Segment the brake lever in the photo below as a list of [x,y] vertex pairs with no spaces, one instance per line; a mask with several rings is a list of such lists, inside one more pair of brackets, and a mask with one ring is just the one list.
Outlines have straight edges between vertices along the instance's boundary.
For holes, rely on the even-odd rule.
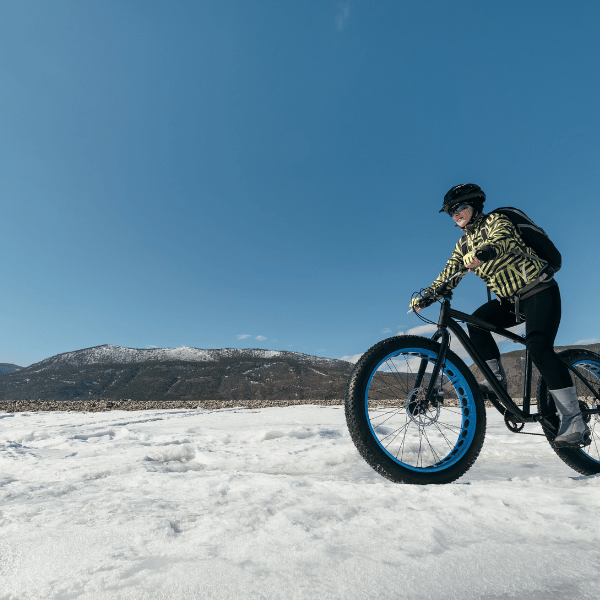
[[[466,267],[463,267],[453,275],[443,282],[441,286],[436,289],[436,295],[432,299],[432,303],[438,300],[438,299],[443,293],[449,282],[460,275],[469,271]],[[415,312],[412,306],[407,313]],[[442,294],[439,293],[440,290],[442,290]]]
[[[439,297],[437,294],[434,296],[429,298],[432,302],[427,306],[429,306],[435,302],[438,301]],[[417,312],[411,307],[407,313],[408,314],[410,314],[412,312]],[[422,307],[425,308],[427,307]]]

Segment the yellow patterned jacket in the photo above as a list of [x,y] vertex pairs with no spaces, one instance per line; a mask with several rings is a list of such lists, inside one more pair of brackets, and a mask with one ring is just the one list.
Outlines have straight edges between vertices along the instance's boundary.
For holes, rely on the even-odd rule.
[[[537,257],[534,251],[526,245],[509,219],[502,215],[494,213],[489,215],[481,214],[466,234],[466,252],[462,253],[464,244],[458,241],[451,256],[444,269],[430,287],[425,291],[425,295],[429,295],[446,280],[464,267],[464,254],[475,251],[479,259],[486,261],[473,270],[499,298],[512,300],[514,296],[536,280],[545,266]],[[454,289],[465,274],[458,276],[449,283],[449,288]],[[482,235],[481,228],[484,222],[487,233],[487,239]],[[515,251],[524,255],[513,254]]]

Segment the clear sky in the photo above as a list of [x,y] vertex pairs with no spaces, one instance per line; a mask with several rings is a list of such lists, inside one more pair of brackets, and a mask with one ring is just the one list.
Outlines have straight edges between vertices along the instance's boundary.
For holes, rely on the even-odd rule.
[[[411,293],[430,284],[444,266],[460,233],[446,215],[438,214],[444,193],[456,183],[476,182],[488,193],[486,208],[517,205],[543,226],[563,253],[563,268],[557,277],[563,297],[563,318],[557,345],[600,338],[598,258],[600,149],[599,3],[545,0],[497,1],[383,1],[80,0],[4,0],[0,6],[0,183],[3,292],[0,297],[0,360],[25,366],[55,354],[102,344],[136,347],[261,347],[338,358],[362,352],[378,340],[422,324],[407,311]],[[472,274],[457,289],[453,306],[469,312],[485,301],[485,285]],[[432,307],[422,314],[435,319]]]

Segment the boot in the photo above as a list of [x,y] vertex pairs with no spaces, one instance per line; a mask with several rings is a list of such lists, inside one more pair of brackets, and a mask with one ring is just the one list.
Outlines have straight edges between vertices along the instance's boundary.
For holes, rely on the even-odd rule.
[[[502,364],[500,359],[493,359],[486,361],[486,363],[492,371],[505,390],[507,390],[507,380],[505,372]],[[497,396],[486,380],[478,382],[479,387],[482,393],[488,396],[492,394],[494,398]]]
[[558,447],[572,446],[579,447],[583,444],[586,445],[591,438],[591,433],[587,425],[583,420],[575,387],[571,387],[558,390],[549,390],[554,399],[556,408],[560,419],[560,426],[556,437],[553,444]]

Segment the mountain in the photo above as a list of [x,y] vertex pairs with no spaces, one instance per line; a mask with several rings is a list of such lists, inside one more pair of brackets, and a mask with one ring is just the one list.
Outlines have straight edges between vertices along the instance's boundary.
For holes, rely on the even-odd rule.
[[0,363],[0,374],[11,373],[16,371],[22,369],[22,367],[9,363]]
[[[523,382],[525,362],[525,350],[516,350],[501,355],[502,360],[508,380],[508,391],[512,398],[523,398]],[[600,354],[600,343],[586,345],[575,345],[555,347],[556,352],[572,348],[586,349]],[[536,397],[536,391],[538,380],[540,375],[537,369],[533,365],[532,378],[532,397]],[[479,370],[475,365],[471,365],[470,369],[474,374],[477,381],[481,381],[483,378]]]
[[101,398],[163,401],[176,400],[216,400],[231,401],[244,400],[344,398],[345,384],[353,365],[345,361],[323,358],[292,352],[255,349],[216,349],[208,350],[186,347],[171,349],[136,349],[105,345],[57,355],[15,372],[0,376],[0,400],[48,399],[65,401]]
[[[353,365],[345,361],[318,357],[294,352],[256,349],[222,349],[174,348],[136,349],[105,345],[57,355],[25,368],[9,365],[17,370],[0,374],[0,401],[31,400],[43,399],[62,401],[101,399],[112,400],[129,399],[137,401],[191,401],[216,400],[234,403],[249,400],[323,400],[344,399],[345,387]],[[524,349],[502,354],[512,398],[520,398],[523,394]],[[564,346],[556,350],[575,347],[600,352],[600,343],[586,346]],[[534,367],[532,390],[534,398],[538,376]],[[477,380],[482,379],[479,370],[474,366],[470,366]]]

